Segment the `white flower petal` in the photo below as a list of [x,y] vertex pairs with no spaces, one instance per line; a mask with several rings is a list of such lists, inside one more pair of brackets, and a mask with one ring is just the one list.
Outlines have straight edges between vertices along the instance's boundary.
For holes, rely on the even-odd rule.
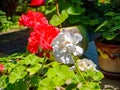
[[72,43],[77,44],[81,41],[82,41],[83,38],[81,34],[76,33],[73,38],[73,39],[74,42]]
[[92,69],[95,71],[97,71],[96,68],[96,64],[94,64],[92,60],[89,60],[85,58],[80,60],[79,59],[78,63],[80,70],[83,71],[87,70]]
[[76,45],[82,40],[82,38],[81,34],[78,33],[73,30],[67,30],[65,29],[61,31],[58,35],[52,42],[52,44],[51,44],[53,49],[53,53],[58,62],[60,62],[66,64],[73,64],[74,62],[73,57],[72,59],[72,55],[79,56],[77,55],[82,55],[83,53],[83,49],[79,46]]
[[79,47],[80,46],[75,46],[76,50],[72,53],[76,56],[81,56],[83,53],[83,48]]

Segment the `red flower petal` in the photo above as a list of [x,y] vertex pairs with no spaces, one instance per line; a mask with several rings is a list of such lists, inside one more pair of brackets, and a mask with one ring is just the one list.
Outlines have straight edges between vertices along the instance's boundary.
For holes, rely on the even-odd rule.
[[3,64],[0,64],[0,72],[1,72],[5,69]]
[[35,6],[33,7],[39,6],[45,4],[45,0],[32,0],[30,4],[30,6]]
[[60,31],[59,29],[54,27],[55,26],[49,25],[43,25],[39,27],[37,27],[36,26],[35,31],[38,31],[40,35],[39,39],[40,38],[39,44],[40,46],[43,50],[51,50],[52,48],[51,43],[56,36],[57,36]]
[[37,32],[32,32],[31,31],[30,36],[28,39],[28,49],[31,53],[35,53],[34,54],[38,52],[39,42],[39,36],[35,33]]
[[52,50],[52,48],[51,43],[54,38],[59,34],[60,30],[59,29],[54,27],[55,26],[49,25],[40,25],[42,26],[38,26],[34,27],[34,28],[33,32],[31,32],[28,43],[28,50],[33,53],[37,53],[39,48],[42,48],[44,50]]
[[41,12],[36,12],[29,10],[28,11],[26,15],[24,15],[24,14],[20,17],[19,22],[20,25],[29,26],[27,27],[32,27],[33,28],[35,26],[44,24],[48,24],[48,21],[44,15],[45,14],[39,13]]

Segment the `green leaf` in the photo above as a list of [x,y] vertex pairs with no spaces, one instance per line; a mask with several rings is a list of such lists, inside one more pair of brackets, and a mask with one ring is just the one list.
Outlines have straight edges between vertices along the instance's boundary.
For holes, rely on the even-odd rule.
[[[81,77],[77,74],[75,74],[72,79],[72,82],[76,84],[78,84],[80,82],[80,78],[78,77]],[[82,82],[82,77],[81,80]]]
[[56,10],[56,7],[52,6],[48,7],[46,7],[45,15],[46,13],[46,15],[51,13]]
[[116,16],[112,19],[115,20],[120,20],[120,16]]
[[86,73],[86,78],[90,78],[89,79],[91,78],[91,82],[92,81],[98,82],[97,81],[99,82],[103,77],[104,79],[104,75],[99,71],[87,70]]
[[28,73],[24,71],[26,67],[22,66],[16,66],[11,72],[9,76],[9,82],[12,83],[13,83],[17,80],[24,78],[27,74]]
[[26,69],[26,72],[27,70],[30,74],[31,75],[35,74],[41,67],[42,65],[38,63],[34,65],[29,67],[29,68]]
[[30,54],[27,56],[23,58],[25,59],[21,60],[20,59],[20,64],[30,65],[34,65],[38,63],[39,62],[43,62],[43,58],[37,57],[37,56],[33,54]]
[[100,87],[98,83],[90,82],[87,84],[83,84],[81,88],[79,89],[82,90],[100,90]]
[[0,77],[0,87],[1,89],[6,87],[7,85],[7,75],[4,75]]
[[89,24],[93,26],[99,23],[100,22],[96,19],[92,19],[94,20],[89,20]]
[[95,76],[94,80],[97,81],[99,81],[103,79],[104,77],[103,73],[99,71],[98,72],[94,72],[96,73]]
[[108,12],[104,15],[113,17],[115,14],[115,12],[110,12],[112,11]]
[[55,82],[57,81],[53,81],[53,80],[49,78],[45,78],[38,83],[40,84],[39,87],[40,89],[42,85],[42,87],[53,88],[51,89],[55,88]]
[[76,15],[74,16],[70,16],[69,21],[71,24],[76,23],[80,21],[81,21],[81,20],[80,16]]
[[[61,77],[62,77],[67,80],[68,79],[72,77],[73,77],[74,73],[74,72],[69,69],[70,68],[65,65],[61,65],[58,73],[56,74]],[[69,73],[69,74],[68,75],[68,73]]]
[[54,14],[50,20],[50,24],[54,25],[52,26],[56,26],[60,25],[60,20],[59,15],[58,17],[55,13],[55,16]]
[[16,83],[10,84],[8,85],[6,90],[28,90],[27,87],[28,89],[26,82],[22,79],[19,80],[15,82]]
[[59,63],[55,62],[53,64],[52,62],[52,67],[48,69],[48,72],[46,74],[46,78],[44,78],[44,79],[40,81],[40,85],[43,87],[51,87],[55,89],[55,87],[63,85],[65,82],[67,80],[73,77],[74,73],[74,72],[69,69],[70,68],[65,65],[60,65]]
[[60,16],[60,23],[64,22],[68,17],[68,14],[66,10],[63,10]]
[[106,19],[104,22],[95,29],[95,32],[99,31],[102,27],[108,24],[108,21]]
[[68,14],[66,10],[63,10],[60,16],[56,15],[56,14],[52,16],[51,21],[50,19],[50,24],[55,25],[53,26],[58,26],[59,25],[63,22],[68,18]]
[[40,87],[36,90],[55,90],[55,88],[53,88],[49,86],[50,87],[38,86]]
[[103,32],[103,34],[102,34],[105,39],[110,40],[114,39],[117,35],[116,33],[112,32]]
[[36,75],[34,75],[30,78],[30,82],[31,86],[37,86],[38,85],[40,80],[40,76]]
[[54,0],[47,0],[45,1],[47,5],[48,4],[54,2]]
[[49,68],[48,73],[47,71],[47,76],[48,78],[52,78],[56,76],[56,72],[52,69],[54,68]]
[[[54,77],[52,81],[55,83],[55,86],[60,86],[64,85],[65,81],[64,79],[59,77],[60,76],[55,76],[57,77]],[[55,82],[56,81],[58,82]]]
[[0,58],[0,61],[5,62],[10,62],[12,60],[13,61],[17,61],[15,60],[19,58],[22,59],[23,58],[23,54],[16,53],[9,55],[10,56]]
[[67,9],[68,14],[73,15],[78,15],[82,14],[85,10],[84,8],[77,6],[72,6]]
[[119,25],[112,27],[110,30],[110,32],[116,31],[116,30],[120,29],[120,25]]
[[18,64],[8,63],[4,63],[8,65],[6,65],[8,72],[9,74],[17,65]]
[[[62,85],[67,80],[71,78],[74,76],[74,72],[69,69],[69,67],[65,65],[59,65],[57,62],[53,63],[52,67],[53,66],[53,68],[48,69],[47,76],[48,78],[51,78],[56,85]],[[58,79],[57,83],[55,82]],[[53,78],[55,78],[53,79]],[[69,74],[68,73],[69,73]],[[54,80],[55,79],[55,80]]]

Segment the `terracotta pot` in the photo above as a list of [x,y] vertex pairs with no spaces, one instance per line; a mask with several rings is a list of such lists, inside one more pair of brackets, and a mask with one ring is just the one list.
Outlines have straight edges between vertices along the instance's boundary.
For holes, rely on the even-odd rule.
[[96,41],[95,40],[96,49],[97,47],[98,57],[98,63],[100,68],[105,71],[115,73],[120,73],[120,45],[111,45],[103,43]]

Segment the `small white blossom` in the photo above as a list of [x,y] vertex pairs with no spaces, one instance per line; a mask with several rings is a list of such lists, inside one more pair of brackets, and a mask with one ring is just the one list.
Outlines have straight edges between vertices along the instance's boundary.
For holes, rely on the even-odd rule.
[[[96,64],[93,63],[93,61],[86,58],[84,58],[77,61],[78,66],[81,71],[90,70],[91,69],[95,71],[99,71],[97,70],[96,69]],[[75,70],[75,66],[74,65],[69,68],[74,71]]]
[[94,64],[92,60],[89,60],[85,58],[83,59],[82,59],[77,62],[80,70],[83,71],[93,69],[93,70],[97,71],[96,68],[96,64]]
[[73,29],[69,30],[68,30],[65,29],[61,31],[58,36],[54,39],[52,43],[53,53],[57,61],[65,64],[73,64],[74,62],[73,57],[72,59],[72,55],[77,56],[81,56],[83,53],[83,48],[82,48],[79,46],[77,45],[81,42],[79,41],[82,41],[82,37],[81,34],[80,34]]

